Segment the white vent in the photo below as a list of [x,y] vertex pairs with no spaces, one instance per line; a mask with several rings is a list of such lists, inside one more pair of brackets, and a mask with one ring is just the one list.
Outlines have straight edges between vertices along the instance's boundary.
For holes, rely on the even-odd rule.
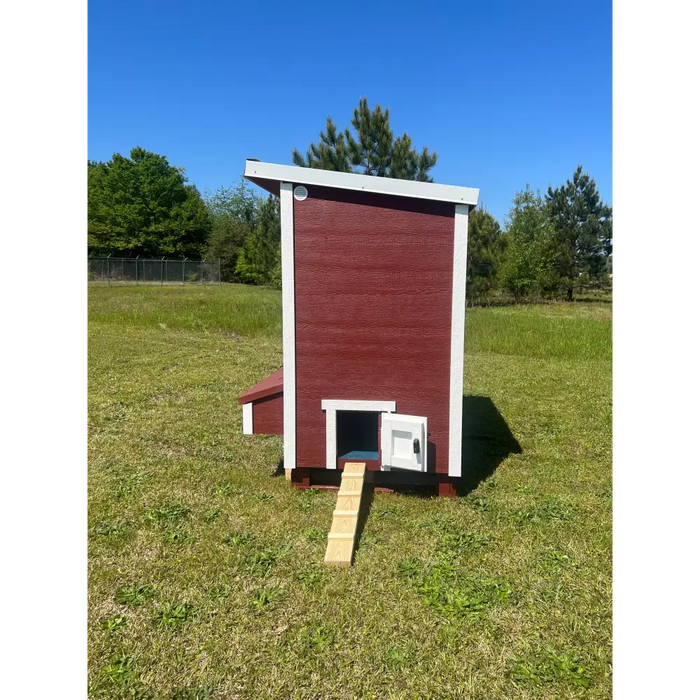
[[293,192],[294,198],[298,201],[304,201],[308,196],[308,191],[306,187],[302,186],[295,187]]

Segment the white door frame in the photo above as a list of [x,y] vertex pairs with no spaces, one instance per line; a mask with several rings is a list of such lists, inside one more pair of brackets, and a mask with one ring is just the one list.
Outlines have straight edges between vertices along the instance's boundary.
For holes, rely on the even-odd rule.
[[326,469],[337,469],[337,419],[336,415],[337,411],[350,411],[383,412],[394,413],[396,410],[396,401],[369,401],[347,400],[322,400],[322,408],[326,413]]

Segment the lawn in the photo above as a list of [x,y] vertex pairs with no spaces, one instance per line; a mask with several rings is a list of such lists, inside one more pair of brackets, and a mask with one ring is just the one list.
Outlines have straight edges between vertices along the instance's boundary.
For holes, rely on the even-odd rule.
[[296,491],[276,470],[282,454],[282,436],[243,436],[238,395],[282,365],[280,292],[236,285],[214,287],[148,288],[89,288],[89,454],[88,575],[89,693],[91,698],[350,698],[607,698],[611,696],[611,304],[598,302],[468,309],[464,405],[488,406],[512,435],[507,451],[489,429],[471,431],[478,459],[491,459],[488,474],[470,494],[453,500],[374,492],[353,568],[341,571],[322,564],[336,494],[326,491]]

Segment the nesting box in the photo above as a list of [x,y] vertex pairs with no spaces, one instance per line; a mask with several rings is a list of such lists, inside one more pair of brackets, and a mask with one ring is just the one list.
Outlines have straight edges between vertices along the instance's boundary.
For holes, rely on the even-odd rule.
[[280,198],[281,222],[283,330],[283,367],[241,396],[244,433],[284,433],[284,468],[292,470],[292,480],[304,488],[349,462],[365,462],[368,470],[390,475],[393,481],[422,480],[441,484],[441,493],[450,493],[462,470],[462,412],[468,215],[479,199],[477,189],[303,168],[247,160],[244,177]]

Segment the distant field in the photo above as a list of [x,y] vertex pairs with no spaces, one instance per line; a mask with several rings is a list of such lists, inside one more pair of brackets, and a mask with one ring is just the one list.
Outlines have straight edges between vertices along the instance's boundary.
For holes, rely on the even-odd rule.
[[91,698],[343,698],[610,698],[611,694],[611,304],[597,302],[468,309],[464,388],[468,405],[493,407],[520,446],[507,456],[474,415],[475,460],[490,459],[495,469],[469,496],[451,500],[375,492],[352,569],[339,571],[322,565],[335,494],[297,491],[275,472],[282,453],[282,436],[242,436],[238,395],[282,364],[280,292],[238,285],[174,288],[89,288],[89,693]]

